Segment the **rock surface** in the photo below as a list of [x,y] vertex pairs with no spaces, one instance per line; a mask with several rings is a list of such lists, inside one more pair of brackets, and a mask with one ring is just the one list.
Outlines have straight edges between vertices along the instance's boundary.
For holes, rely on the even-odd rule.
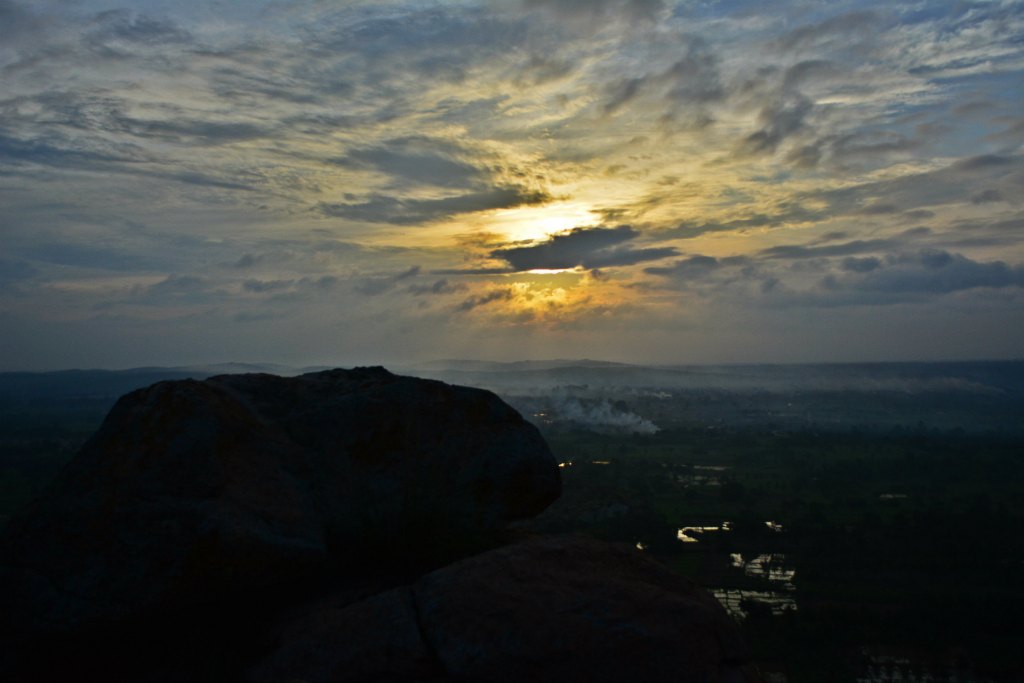
[[342,599],[314,602],[282,629],[277,651],[250,672],[251,680],[261,683],[294,679],[316,683],[435,680],[514,682],[617,681],[700,683],[743,683],[757,680],[735,626],[712,596],[631,548],[577,537],[542,537],[493,550],[427,574],[409,586],[400,587],[348,605]]
[[290,379],[267,375],[227,375],[200,381],[163,382],[120,398],[99,430],[47,491],[0,537],[0,619],[6,633],[56,632],[143,616],[169,607],[182,608],[328,573],[363,572],[398,557],[448,558],[511,520],[536,514],[559,496],[560,482],[555,460],[536,429],[490,392],[394,375],[381,368],[325,371]]

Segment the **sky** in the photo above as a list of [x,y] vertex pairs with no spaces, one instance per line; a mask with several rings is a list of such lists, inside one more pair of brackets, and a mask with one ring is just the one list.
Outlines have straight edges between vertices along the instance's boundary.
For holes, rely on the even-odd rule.
[[1024,0],[891,2],[699,0],[192,0],[123,2],[96,0],[0,0],[0,370],[115,367],[244,361],[305,365],[421,362],[441,357],[504,360],[583,357],[635,363],[823,362],[1019,358],[1024,347]]

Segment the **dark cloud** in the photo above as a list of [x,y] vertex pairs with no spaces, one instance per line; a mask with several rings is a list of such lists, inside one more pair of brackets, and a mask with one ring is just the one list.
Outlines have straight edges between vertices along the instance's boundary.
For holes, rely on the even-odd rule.
[[804,96],[790,96],[768,104],[758,114],[760,129],[746,137],[742,145],[742,151],[752,154],[770,153],[775,151],[784,140],[800,131],[804,128],[806,119],[813,108],[813,103]]
[[141,257],[120,249],[67,242],[43,243],[28,249],[24,254],[33,260],[52,264],[115,271],[128,271],[145,267],[153,263],[149,257]]
[[776,46],[783,51],[801,51],[820,49],[835,51],[835,48],[847,48],[851,43],[856,44],[870,40],[877,31],[881,19],[876,13],[868,11],[856,11],[826,19],[817,23],[804,25],[791,31],[776,41]]
[[22,139],[5,135],[0,131],[0,158],[13,163],[27,163],[81,170],[107,170],[115,163],[133,163],[141,160],[136,149],[131,149],[131,153],[125,153],[127,148],[102,148],[90,147],[54,136],[47,140],[37,139]]
[[646,81],[646,79],[638,77],[621,80],[611,86],[608,93],[608,97],[604,105],[604,114],[613,114],[621,108],[633,100],[640,92],[642,87]]
[[148,286],[138,285],[132,288],[132,295],[135,301],[149,305],[157,305],[169,303],[200,303],[207,302],[215,290],[213,283],[207,279],[192,275],[186,275],[170,274],[165,279]]
[[176,119],[158,120],[145,120],[119,116],[115,122],[117,127],[124,132],[137,137],[158,139],[193,145],[212,146],[256,139],[271,136],[274,130],[250,122],[240,121],[224,121]]
[[[258,183],[249,184],[202,172],[185,170],[180,172],[145,171],[140,169],[137,174],[164,180],[168,180],[201,187],[243,191],[250,192],[259,190]],[[121,172],[130,172],[125,169]]]
[[399,180],[442,187],[478,187],[486,183],[492,175],[490,169],[480,167],[464,159],[469,155],[465,149],[452,142],[424,137],[406,137],[384,141],[378,145],[350,150],[346,156],[334,161],[341,165],[356,168],[366,168],[379,171]]
[[[410,91],[419,81],[428,87],[440,82],[459,83],[464,81],[471,70],[493,58],[504,57],[526,42],[528,29],[525,20],[499,17],[483,8],[465,5],[417,7],[413,4],[398,12],[393,4],[366,3],[356,8],[339,8],[337,12],[323,15],[317,25],[307,27],[303,35],[305,50],[311,59],[296,69],[303,80],[311,83],[322,82],[327,89],[338,83],[347,91],[363,92],[389,100],[390,105],[399,108],[407,107]],[[338,69],[331,66],[346,58],[352,60],[348,68]]]
[[726,94],[719,72],[719,58],[708,43],[701,38],[692,36],[687,39],[684,56],[673,64],[664,75],[670,85],[668,98],[682,103],[697,104],[716,102],[722,100]]
[[724,293],[736,287],[743,297],[748,295],[750,285],[754,285],[761,293],[767,294],[781,288],[782,280],[761,264],[746,256],[714,257],[696,254],[663,267],[650,267],[643,269],[646,274],[663,278],[668,287],[680,290],[692,290],[704,293]]
[[265,293],[278,291],[290,288],[295,284],[295,280],[290,279],[286,280],[272,280],[268,281],[253,279],[248,279],[243,284],[243,290],[255,293]]
[[917,140],[895,131],[856,131],[846,134],[826,137],[817,143],[827,149],[830,157],[838,165],[849,165],[850,160],[877,160],[889,154],[911,151],[919,147],[921,143]]
[[527,8],[541,8],[553,11],[564,17],[594,20],[617,16],[629,21],[656,21],[658,17],[665,8],[664,0],[523,0]]
[[400,283],[409,279],[414,278],[420,274],[421,268],[418,266],[413,266],[405,270],[395,274],[364,279],[355,288],[358,293],[370,296],[374,296],[379,295],[391,290]]
[[987,136],[987,139],[995,142],[1004,145],[1005,153],[1012,153],[1016,150],[1019,150],[1024,141],[1024,118],[1018,118],[1014,119],[1009,119],[1010,123],[1001,131]]
[[683,118],[700,126],[711,122],[711,116],[705,112],[705,105],[721,101],[727,95],[718,70],[719,59],[712,49],[700,37],[686,37],[683,56],[666,69],[661,71],[622,79],[610,84],[606,90],[603,113],[607,115],[614,114],[644,94],[655,94],[669,105],[663,120]]
[[246,253],[237,260],[233,265],[237,268],[250,268],[258,263],[259,257]]
[[985,190],[1000,190],[1002,186],[1010,187],[1024,172],[1024,155],[980,155],[959,160],[943,168],[919,173],[912,173],[881,181],[873,181],[838,189],[807,193],[799,196],[799,200],[809,202],[824,202],[828,205],[821,213],[828,216],[858,215],[867,207],[876,206],[885,207],[886,212],[903,212],[902,216],[917,220],[935,213],[930,208],[959,202],[966,203],[979,191],[979,186]]
[[848,257],[842,260],[841,266],[842,270],[851,272],[864,273],[870,272],[876,270],[881,267],[882,262],[879,258],[873,257],[858,258],[856,257]]
[[951,168],[957,171],[972,171],[996,168],[1002,168],[1021,164],[1021,159],[1008,155],[987,154],[968,157],[954,162]]
[[272,128],[245,120],[225,120],[223,115],[212,116],[208,113],[188,110],[183,107],[166,103],[145,108],[148,116],[144,118],[129,113],[134,108],[130,100],[110,93],[97,93],[70,90],[57,92],[49,91],[18,99],[11,115],[27,122],[38,120],[39,114],[32,116],[18,116],[17,112],[23,109],[27,111],[42,109],[43,115],[51,123],[61,127],[108,135],[115,133],[142,139],[154,139],[192,145],[218,145],[270,136],[275,132]]
[[511,288],[501,288],[482,295],[469,297],[458,305],[455,310],[459,312],[465,312],[500,301],[505,301],[510,300],[513,296],[513,292]]
[[970,201],[975,204],[1004,201],[1004,196],[998,189],[986,189],[971,196]]
[[873,203],[861,208],[857,213],[860,215],[871,216],[893,214],[899,212],[899,207],[891,203]]
[[926,220],[932,218],[936,215],[933,211],[924,209],[916,209],[903,212],[903,217],[909,220],[917,221],[918,220]]
[[793,245],[780,245],[762,250],[759,254],[763,257],[773,259],[801,259],[843,256],[884,251],[902,247],[903,243],[899,240],[893,239],[873,239],[871,240],[855,240],[848,242],[823,246]]
[[702,279],[712,272],[719,270],[724,264],[718,258],[702,255],[695,255],[676,262],[670,266],[664,267],[649,267],[644,269],[645,273],[661,276],[683,281],[695,279]]
[[339,279],[335,276],[329,275],[325,275],[317,278],[304,278],[299,282],[302,284],[310,284],[314,287],[321,290],[328,290],[332,289],[338,285]]
[[197,276],[172,274],[163,280],[148,287],[147,292],[152,293],[191,292],[203,289],[207,286],[206,280]]
[[843,72],[842,67],[834,62],[822,59],[803,60],[787,68],[784,73],[782,86],[784,91],[791,91],[798,90],[800,86],[819,81],[830,81]]
[[991,288],[1024,287],[1024,265],[1011,266],[1002,261],[978,262],[962,255],[939,250],[925,250],[915,253],[894,255],[886,259],[884,266],[870,269],[863,278],[840,282],[837,286],[867,292],[894,294],[920,293],[925,294],[941,294],[977,288]]
[[5,161],[12,165],[39,165],[59,170],[82,171],[100,174],[114,173],[181,183],[208,188],[248,191],[256,189],[256,184],[241,183],[238,176],[243,174],[236,172],[229,176],[220,176],[202,171],[189,169],[187,163],[181,163],[176,170],[167,170],[156,164],[152,155],[133,143],[123,142],[112,144],[102,142],[100,138],[73,140],[55,133],[46,140],[33,138],[21,139],[5,135],[0,131],[0,161]]
[[31,11],[22,4],[13,0],[0,0],[0,45],[17,46],[33,39],[37,33],[43,29],[46,23],[45,19]]
[[540,205],[552,201],[552,196],[543,191],[511,186],[501,186],[485,190],[437,199],[409,199],[379,194],[371,196],[367,201],[355,203],[320,203],[319,208],[325,215],[373,223],[389,223],[399,225],[414,225],[426,223],[455,215],[528,205]]
[[335,289],[340,281],[338,277],[331,275],[322,275],[297,278],[266,280],[252,278],[242,282],[242,291],[258,295],[268,295],[260,298],[261,302],[265,302],[291,305],[309,299],[311,295],[315,296]]
[[[984,288],[999,289],[1024,286],[1024,265],[1010,265],[1001,261],[978,262],[960,254],[938,249],[923,249],[916,251],[893,251],[879,256],[831,258],[825,256],[796,262],[793,267],[782,269],[770,259],[759,261],[745,257],[717,258],[698,254],[678,261],[669,266],[645,268],[645,273],[663,278],[674,288],[683,290],[694,289],[704,295],[749,297],[750,285],[756,285],[759,292],[778,305],[841,307],[859,305],[888,305],[905,302],[925,302],[951,293]],[[810,289],[801,286],[807,275],[822,274]]]
[[725,221],[687,221],[673,228],[664,229],[657,232],[658,237],[691,238],[710,233],[748,230],[762,228],[771,228],[800,223],[814,222],[827,219],[830,215],[826,210],[808,208],[799,202],[784,202],[777,206],[774,213],[757,213],[741,218]]
[[814,168],[818,166],[822,159],[823,153],[821,147],[814,145],[803,145],[795,148],[789,151],[786,156],[786,162],[792,166],[801,169]]
[[447,269],[439,269],[431,271],[434,275],[457,276],[480,276],[509,274],[517,272],[515,269],[507,267],[502,268],[486,267],[481,268]]
[[[219,98],[253,106],[264,105],[267,99],[303,105],[320,104],[333,93],[327,89],[308,90],[294,80],[273,72],[262,71],[250,72],[238,67],[225,66],[214,70],[210,75],[210,88]],[[303,121],[307,123],[323,119],[307,114],[287,117],[283,124],[291,128]],[[335,83],[333,90],[339,94],[347,89],[345,83]]]
[[129,10],[116,9],[100,13],[93,19],[96,27],[89,38],[93,42],[104,44],[114,41],[121,41],[134,44],[151,45],[183,44],[192,42],[191,34],[168,19],[157,18],[137,14]]
[[492,251],[490,257],[508,262],[514,271],[525,271],[541,269],[561,270],[579,267],[590,269],[632,265],[637,263],[674,256],[678,253],[674,248],[647,248],[637,249],[624,245],[640,236],[639,232],[627,225],[614,228],[578,228],[552,236],[546,241],[531,245],[505,248]]
[[0,258],[0,287],[6,286],[21,281],[29,279],[38,274],[38,269],[28,262],[23,260],[16,260]]
[[468,288],[460,283],[452,283],[445,279],[440,279],[429,285],[411,285],[406,289],[415,296],[428,295],[441,295],[454,293],[459,291],[463,291]]

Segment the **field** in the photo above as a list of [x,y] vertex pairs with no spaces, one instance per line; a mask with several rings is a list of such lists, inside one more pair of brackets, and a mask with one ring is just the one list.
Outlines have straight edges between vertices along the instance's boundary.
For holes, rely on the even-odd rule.
[[600,436],[578,432],[551,434],[548,439],[563,464],[564,498],[528,527],[545,532],[577,531],[635,544],[715,593],[743,625],[763,671],[784,674],[787,681],[885,681],[899,668],[904,679],[929,673],[937,680],[1021,680],[1024,664],[1019,646],[1024,634],[1019,615],[1024,607],[1024,539],[1019,532],[1024,518],[1024,443],[1013,439],[937,436],[664,430],[652,436]]

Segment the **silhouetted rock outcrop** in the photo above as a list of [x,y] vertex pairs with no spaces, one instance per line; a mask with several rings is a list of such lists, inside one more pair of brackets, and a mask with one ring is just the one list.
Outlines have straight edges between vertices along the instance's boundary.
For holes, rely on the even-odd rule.
[[348,605],[346,596],[315,602],[283,627],[277,651],[250,672],[251,678],[260,683],[297,679],[315,683],[435,680],[507,682],[536,681],[735,683],[757,680],[735,626],[711,595],[629,547],[575,537],[542,537],[493,550],[429,573],[415,582]]
[[288,379],[266,375],[239,375],[160,383],[120,398],[99,430],[42,496],[0,536],[0,679],[17,682],[62,680],[203,681],[565,681],[681,681],[685,683],[754,683],[735,625],[710,595],[633,549],[575,537],[537,537],[496,548],[509,521],[536,515],[560,494],[559,470],[543,438],[518,413],[489,392],[393,375],[379,367],[321,372]]
[[2,542],[0,577],[9,629],[53,631],[99,621],[117,620],[172,606],[182,607],[254,589],[302,580],[328,572],[352,573],[389,563],[397,557],[436,561],[451,557],[509,521],[538,513],[560,494],[556,462],[537,430],[497,397],[484,391],[394,375],[381,368],[327,371],[289,379],[268,375],[239,375],[160,383],[120,398],[97,433],[25,516],[11,524]]

